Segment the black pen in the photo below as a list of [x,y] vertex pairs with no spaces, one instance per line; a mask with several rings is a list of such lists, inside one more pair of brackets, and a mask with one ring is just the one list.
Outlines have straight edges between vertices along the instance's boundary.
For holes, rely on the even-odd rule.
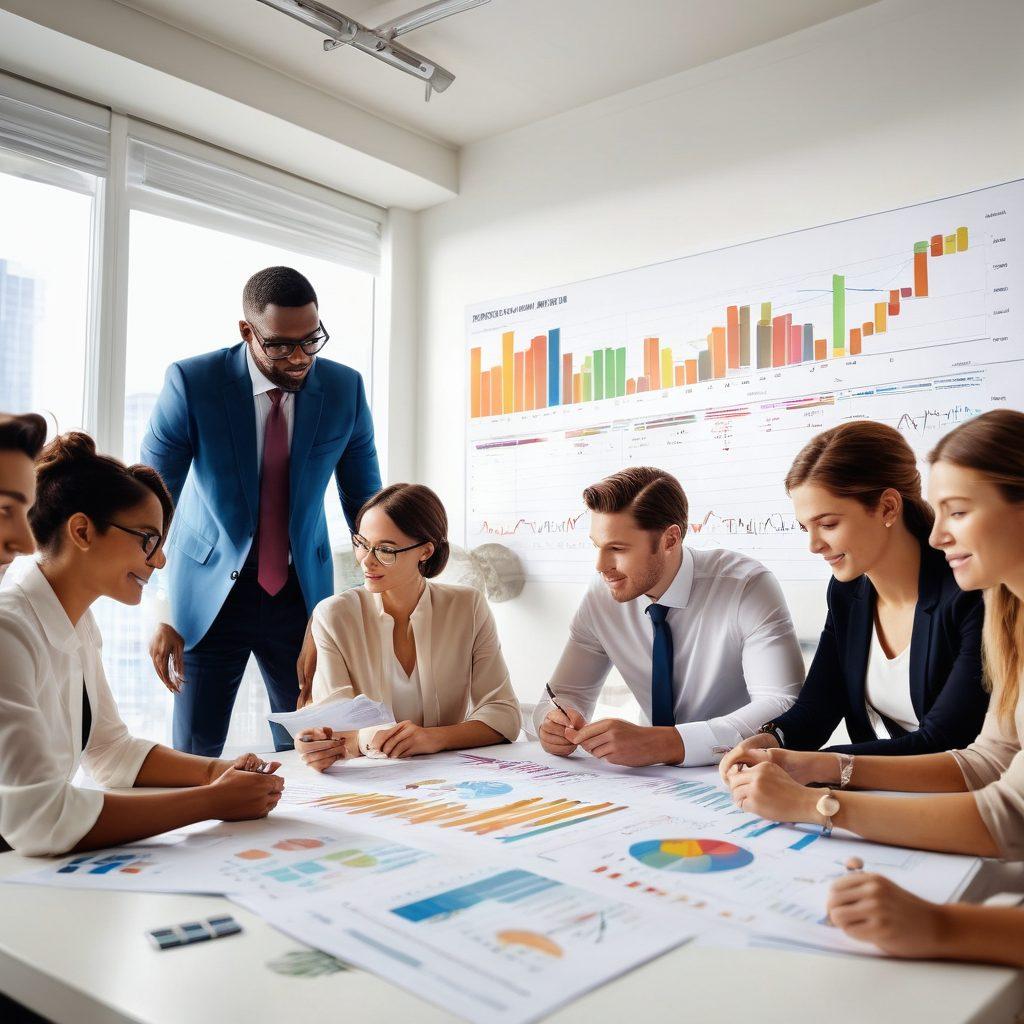
[[549,684],[545,684],[545,688],[554,706],[571,722],[571,718],[564,708],[559,704],[557,699]]

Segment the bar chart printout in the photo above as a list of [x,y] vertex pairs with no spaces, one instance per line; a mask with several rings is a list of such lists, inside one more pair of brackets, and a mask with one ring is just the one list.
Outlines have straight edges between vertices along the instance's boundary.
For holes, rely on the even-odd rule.
[[1024,184],[1018,181],[966,194],[782,235],[591,280],[473,305],[467,309],[467,436],[466,541],[470,547],[496,539],[517,552],[533,578],[582,582],[594,574],[588,516],[580,496],[587,485],[629,464],[658,465],[679,477],[690,500],[689,544],[735,548],[763,562],[784,581],[821,581],[823,567],[807,552],[782,482],[795,454],[815,433],[851,419],[872,418],[898,428],[922,457],[945,431],[991,407],[1024,408],[1024,327],[1009,284],[1024,262],[1024,237],[1018,227],[1024,202]]
[[525,869],[478,868],[431,872],[412,883],[376,887],[373,897],[332,894],[322,898],[245,903],[280,929],[352,963],[379,972],[423,998],[474,1022],[517,1024],[538,1020],[612,976],[619,975],[688,940],[695,932],[686,914],[649,914],[614,897],[569,885]]

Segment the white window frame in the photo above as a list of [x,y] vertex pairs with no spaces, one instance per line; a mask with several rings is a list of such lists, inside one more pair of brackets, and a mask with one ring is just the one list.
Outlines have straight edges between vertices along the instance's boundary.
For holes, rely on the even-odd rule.
[[[260,182],[378,223],[380,230],[380,265],[373,277],[373,318],[366,388],[373,412],[379,459],[384,472],[388,459],[388,360],[387,345],[378,343],[389,335],[390,241],[387,210],[282,170],[179,133],[168,130],[0,72],[0,93],[109,131],[109,147],[106,174],[95,191],[85,186],[81,171],[0,148],[0,171],[95,195],[91,243],[90,282],[83,403],[83,428],[94,436],[100,450],[123,456],[131,210],[140,210],[236,234],[229,221],[213,212],[182,217],[180,205],[129,187],[127,171],[129,139],[138,139],[248,176]],[[280,245],[269,231],[263,239]]]

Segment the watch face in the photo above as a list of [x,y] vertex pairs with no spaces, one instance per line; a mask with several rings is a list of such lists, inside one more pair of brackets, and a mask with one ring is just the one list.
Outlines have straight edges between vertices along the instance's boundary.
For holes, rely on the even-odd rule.
[[838,799],[833,796],[826,794],[821,797],[817,804],[817,809],[819,813],[828,817],[832,817],[840,811],[840,804]]

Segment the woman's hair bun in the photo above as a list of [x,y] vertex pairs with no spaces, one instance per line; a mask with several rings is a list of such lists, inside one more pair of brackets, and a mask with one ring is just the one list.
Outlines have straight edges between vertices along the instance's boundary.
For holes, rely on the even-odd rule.
[[94,439],[84,432],[72,431],[58,435],[42,449],[38,461],[38,468],[41,473],[53,467],[80,460],[96,458],[97,453]]

